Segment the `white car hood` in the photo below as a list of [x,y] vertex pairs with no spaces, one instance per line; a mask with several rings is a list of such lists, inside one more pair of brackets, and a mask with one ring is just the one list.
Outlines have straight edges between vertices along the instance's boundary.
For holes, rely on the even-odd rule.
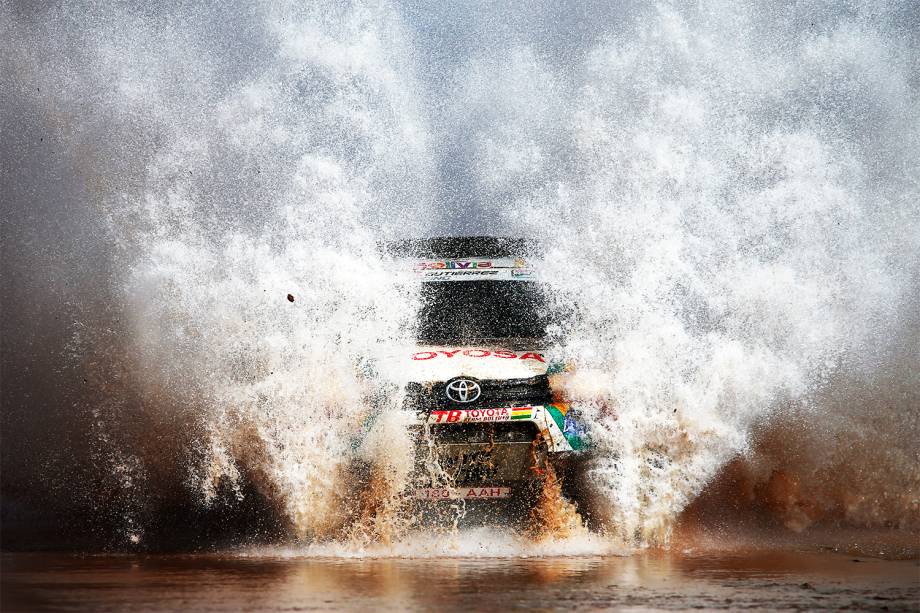
[[399,369],[406,380],[417,382],[439,382],[462,376],[478,379],[507,379],[528,378],[548,373],[545,355],[539,350],[520,351],[491,347],[455,347],[431,346],[409,348],[394,356],[390,365]]

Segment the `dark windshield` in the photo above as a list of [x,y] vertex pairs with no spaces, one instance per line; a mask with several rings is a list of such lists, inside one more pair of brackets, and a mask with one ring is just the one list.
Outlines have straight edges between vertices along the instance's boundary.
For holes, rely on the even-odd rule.
[[445,345],[478,344],[495,343],[507,345],[519,341],[531,344],[541,342],[545,336],[547,320],[542,286],[536,282],[479,280],[459,282],[426,282],[422,284],[422,307],[419,314],[417,338],[420,344]]

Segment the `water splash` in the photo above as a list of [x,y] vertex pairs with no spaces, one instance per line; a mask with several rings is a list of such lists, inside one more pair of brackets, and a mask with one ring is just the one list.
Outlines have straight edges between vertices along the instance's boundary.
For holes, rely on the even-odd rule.
[[[754,481],[768,483],[774,470],[797,474],[800,491],[779,511],[800,527],[804,508],[846,506],[846,520],[883,525],[915,512],[920,479],[911,442],[917,439],[916,306],[920,247],[917,77],[917,18],[902,6],[765,9],[758,3],[708,1],[689,7],[669,2],[620,7],[615,16],[584,3],[563,7],[535,4],[505,19],[487,7],[423,9],[410,3],[256,3],[231,11],[189,3],[180,9],[113,9],[86,2],[49,9],[33,20],[17,15],[10,32],[16,94],[55,129],[94,217],[105,217],[104,250],[112,278],[89,271],[77,279],[116,314],[81,307],[70,361],[94,372],[78,405],[91,407],[71,430],[96,437],[85,464],[87,509],[116,499],[122,532],[142,540],[165,506],[217,508],[257,494],[268,501],[290,539],[340,535],[354,499],[342,472],[352,435],[372,408],[384,415],[360,454],[385,472],[375,503],[391,501],[412,467],[405,425],[385,409],[399,405],[399,373],[373,369],[381,347],[407,342],[416,298],[399,286],[376,242],[406,235],[476,233],[525,235],[547,243],[544,271],[566,316],[556,350],[578,365],[568,387],[592,420],[598,456],[587,476],[610,542],[665,543],[682,511],[740,454]],[[829,467],[858,466],[846,478],[901,492],[878,505],[875,486],[842,493]],[[371,512],[359,552],[401,522]],[[844,448],[858,435],[861,449],[888,449],[857,460]],[[389,551],[428,552],[410,534]],[[457,35],[424,25],[436,21],[465,24]],[[494,550],[506,554],[520,545],[511,537]]]
[[[912,73],[918,49],[870,11],[843,16],[795,14],[781,20],[753,5],[711,2],[688,8],[664,3],[634,10],[606,39],[563,62],[534,45],[516,45],[505,52],[473,55],[457,82],[465,107],[489,109],[483,116],[460,113],[471,133],[479,199],[494,204],[508,228],[544,238],[550,245],[545,265],[561,305],[574,311],[561,347],[583,370],[570,385],[572,394],[594,408],[594,436],[602,451],[592,471],[594,486],[609,503],[608,523],[627,543],[666,543],[677,515],[735,455],[751,452],[751,429],[784,407],[811,402],[838,370],[872,369],[887,346],[898,345],[899,319],[913,303],[918,250],[917,162],[908,151],[920,144]],[[900,463],[902,480],[917,484],[917,471]],[[899,414],[895,422],[916,429],[916,422]],[[835,419],[819,410],[820,420]]]
[[[148,229],[140,241],[145,245],[127,285],[146,385],[155,379],[183,402],[197,407],[208,438],[202,441],[201,466],[192,468],[206,505],[227,485],[239,495],[241,479],[253,481],[263,496],[273,501],[299,538],[326,536],[336,531],[347,514],[347,490],[342,475],[352,439],[369,412],[395,406],[395,384],[364,368],[385,345],[399,342],[414,310],[412,294],[399,287],[376,246],[387,230],[371,230],[384,200],[397,217],[399,189],[390,184],[424,174],[424,143],[419,143],[413,122],[419,121],[402,97],[410,86],[389,57],[400,32],[385,23],[386,14],[358,6],[330,20],[318,9],[285,11],[285,18],[269,17],[280,51],[270,71],[218,101],[205,127],[166,146],[147,170],[151,185],[144,194],[145,204],[125,227]],[[216,209],[212,167],[247,176],[248,184],[229,187],[246,206],[236,210]],[[234,216],[252,208],[265,218],[258,224]]]

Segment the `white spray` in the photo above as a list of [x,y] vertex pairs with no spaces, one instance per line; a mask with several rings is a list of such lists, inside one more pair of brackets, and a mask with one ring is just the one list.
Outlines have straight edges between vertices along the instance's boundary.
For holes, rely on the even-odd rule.
[[[666,542],[675,518],[729,459],[748,450],[751,427],[785,405],[807,401],[839,368],[868,369],[896,338],[900,314],[917,298],[908,292],[920,249],[917,189],[920,114],[914,94],[917,51],[872,15],[856,15],[816,27],[783,25],[755,4],[707,2],[691,9],[664,4],[634,12],[608,37],[558,68],[552,56],[523,45],[472,59],[456,82],[468,108],[489,108],[484,116],[459,115],[476,136],[473,147],[481,200],[500,203],[506,225],[547,242],[547,274],[561,304],[575,309],[560,347],[582,370],[571,382],[571,394],[595,407],[593,434],[601,450],[591,474],[596,489],[609,501],[610,525],[628,542]],[[917,469],[903,466],[917,483]]]
[[[375,243],[399,236],[471,232],[533,236],[546,244],[545,273],[560,304],[571,309],[557,348],[578,366],[570,390],[591,416],[597,455],[590,477],[607,505],[608,525],[626,543],[664,542],[676,516],[731,458],[750,451],[751,428],[790,406],[815,403],[814,393],[840,372],[872,373],[884,355],[916,357],[915,350],[896,346],[915,322],[920,217],[917,29],[905,7],[765,9],[761,2],[711,2],[621,6],[615,14],[573,5],[567,17],[583,16],[583,40],[551,19],[556,2],[507,19],[481,6],[469,20],[471,45],[455,45],[461,56],[430,64],[422,16],[385,3],[289,3],[242,7],[229,28],[214,6],[146,13],[86,6],[55,9],[41,26],[16,28],[17,50],[58,45],[56,63],[26,53],[16,65],[52,97],[35,94],[35,106],[61,128],[112,227],[114,282],[131,318],[133,376],[148,407],[182,404],[205,433],[185,476],[204,505],[249,479],[273,502],[300,538],[327,534],[340,521],[337,473],[374,394],[380,408],[397,407],[399,382],[367,369],[381,346],[406,342],[415,298],[401,290]],[[408,467],[400,423],[384,420],[366,451],[393,474],[390,490],[400,488]],[[920,483],[910,452],[897,453],[898,484]],[[463,165],[464,194],[438,194],[437,183]],[[907,369],[897,383],[916,395],[916,373]],[[118,462],[145,470],[131,449]],[[814,421],[836,419],[818,406]]]

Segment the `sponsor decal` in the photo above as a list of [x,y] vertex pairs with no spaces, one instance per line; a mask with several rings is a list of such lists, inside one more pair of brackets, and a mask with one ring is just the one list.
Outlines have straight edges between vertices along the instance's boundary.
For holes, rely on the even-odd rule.
[[492,351],[480,349],[455,349],[451,350],[423,351],[414,353],[410,356],[412,360],[420,361],[434,359],[438,358],[442,359],[446,358],[448,359],[460,354],[467,357],[480,358],[487,358],[492,357],[506,359],[534,360],[545,364],[544,354],[533,352],[526,352],[519,354],[515,352],[502,350],[496,351]]
[[512,488],[508,487],[488,486],[477,486],[473,487],[458,487],[452,488],[448,487],[436,488],[420,488],[416,490],[416,497],[420,499],[431,500],[479,499],[507,498],[511,496]]
[[421,271],[424,278],[436,278],[447,277],[451,278],[459,276],[494,276],[499,274],[499,270],[442,270],[438,271]]
[[[588,448],[590,441],[588,429],[582,419],[581,413],[563,402],[554,404],[504,407],[482,409],[456,410],[435,410],[427,415],[427,424],[449,424],[472,423],[507,422],[519,420],[536,423],[547,440],[551,452],[582,450]],[[467,475],[471,481],[487,481],[486,475],[482,473],[481,468],[477,468],[478,472],[474,477]]]
[[458,270],[481,269],[491,268],[493,264],[491,260],[442,260],[438,261],[422,261],[415,264],[415,271],[436,270]]
[[508,407],[462,410],[436,410],[429,413],[428,423],[468,423],[501,422],[516,420],[527,420],[532,418],[533,412],[533,407],[527,406],[525,407]]
[[506,258],[497,260],[485,259],[459,259],[423,260],[414,262],[413,269],[418,272],[427,271],[472,271],[486,269],[509,269],[525,271],[531,270],[528,264],[523,258]]
[[579,412],[565,403],[553,403],[555,404],[545,405],[545,408],[573,450],[578,450],[584,447],[586,434],[586,427],[581,421]]
[[524,258],[497,258],[483,259],[470,257],[458,259],[412,260],[405,264],[407,270],[413,271],[416,277],[426,282],[447,282],[481,280],[534,281],[537,277],[536,272]]
[[533,273],[532,269],[530,269],[524,259],[519,258],[514,261],[514,267],[511,272],[512,277],[530,277]]

